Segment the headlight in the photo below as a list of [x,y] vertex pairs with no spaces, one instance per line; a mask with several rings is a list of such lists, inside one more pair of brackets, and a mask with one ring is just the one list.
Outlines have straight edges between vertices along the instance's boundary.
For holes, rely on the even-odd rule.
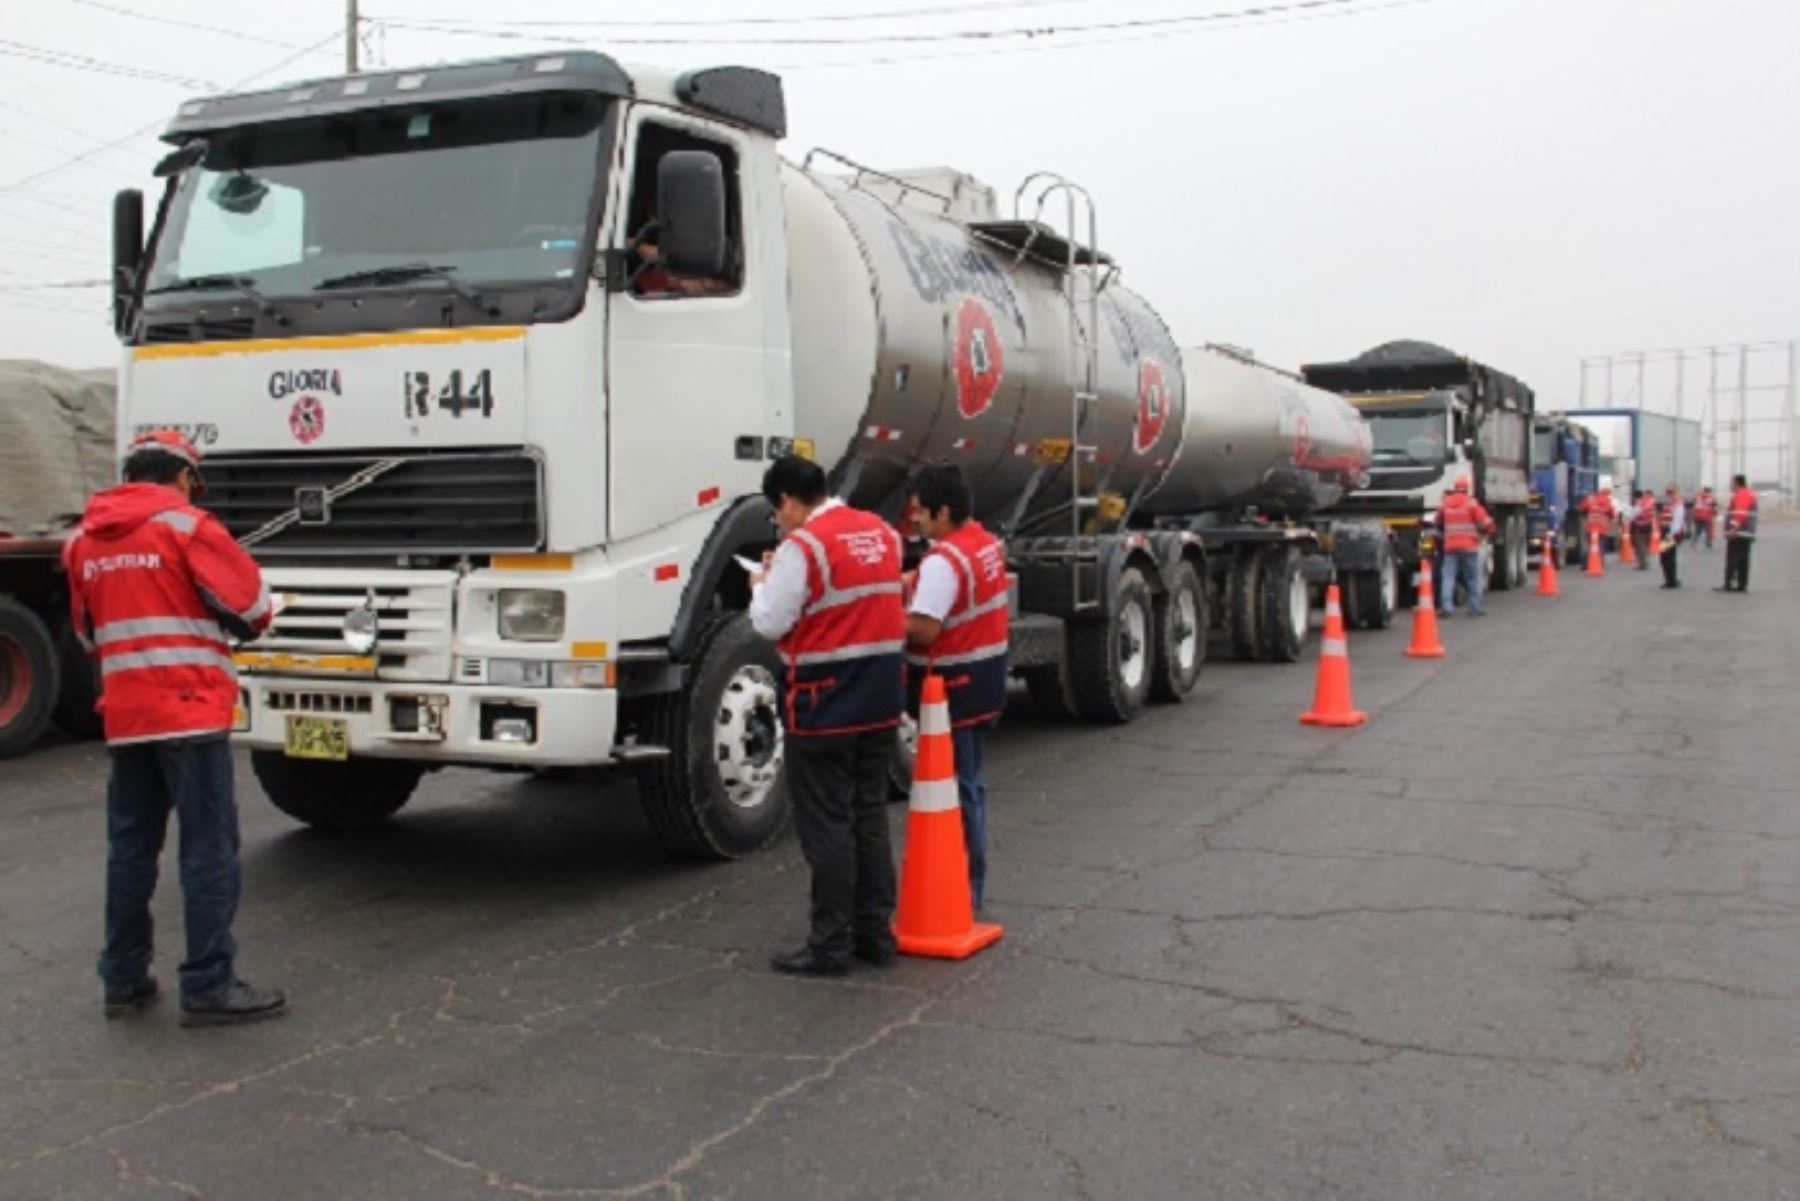
[[565,593],[555,590],[533,589],[504,589],[499,592],[499,635],[504,640],[534,642],[552,642],[562,640],[566,619]]

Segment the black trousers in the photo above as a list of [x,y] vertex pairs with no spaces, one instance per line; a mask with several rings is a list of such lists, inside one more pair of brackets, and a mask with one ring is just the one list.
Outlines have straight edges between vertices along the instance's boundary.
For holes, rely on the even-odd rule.
[[887,814],[888,768],[896,737],[892,728],[846,735],[788,736],[785,742],[785,773],[793,804],[795,826],[804,855],[812,871],[809,947],[820,957],[846,965],[855,944],[874,950],[892,949],[894,942],[891,924],[897,894]]
[[1678,569],[1678,544],[1675,539],[1671,538],[1664,542],[1660,557],[1660,563],[1665,584],[1671,586],[1679,586]]
[[1630,531],[1633,551],[1636,557],[1638,570],[1648,570],[1649,564],[1649,532],[1648,527],[1633,527]]
[[1751,551],[1753,546],[1753,539],[1727,536],[1726,541],[1725,588],[1747,591],[1750,568]]

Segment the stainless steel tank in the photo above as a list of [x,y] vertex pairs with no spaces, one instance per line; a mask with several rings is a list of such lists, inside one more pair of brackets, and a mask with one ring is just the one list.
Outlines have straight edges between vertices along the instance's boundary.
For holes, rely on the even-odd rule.
[[[974,487],[977,515],[993,523],[1019,511],[1044,514],[1069,499],[1068,462],[1057,459],[1071,437],[1073,397],[1083,371],[1061,270],[980,237],[970,223],[990,218],[987,190],[975,185],[938,205],[930,194],[901,187],[866,186],[789,165],[783,172],[790,262],[795,432],[813,442],[839,493],[854,503],[895,515],[909,471],[924,461],[962,464]],[[1281,510],[1327,503],[1368,464],[1367,431],[1348,404],[1268,370],[1205,352],[1197,381],[1163,322],[1142,298],[1115,282],[1099,294],[1098,395],[1079,440],[1097,447],[1088,478],[1095,490],[1137,500],[1141,514],[1192,512],[1251,501]],[[1078,322],[1089,310],[1080,286],[1074,306]]]

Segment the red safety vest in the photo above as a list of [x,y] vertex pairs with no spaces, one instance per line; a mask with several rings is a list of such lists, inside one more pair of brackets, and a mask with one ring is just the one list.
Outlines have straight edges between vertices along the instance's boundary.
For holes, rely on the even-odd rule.
[[1615,515],[1610,497],[1603,497],[1596,493],[1589,496],[1582,503],[1582,507],[1586,514],[1586,529],[1591,534],[1606,534],[1610,532]]
[[788,536],[806,553],[808,595],[799,620],[778,645],[789,667],[786,732],[791,735],[842,734],[897,725],[904,706],[903,657],[906,618],[901,602],[901,544],[895,530],[875,514],[841,505],[818,514]]
[[933,546],[927,557],[938,556],[950,566],[958,582],[956,600],[943,620],[939,636],[928,648],[908,650],[909,710],[916,715],[923,678],[930,669],[944,677],[953,726],[968,726],[993,720],[1005,709],[1008,673],[1009,589],[1004,545],[976,521],[970,519]]
[[1735,489],[1732,496],[1727,516],[1727,535],[1733,537],[1752,538],[1756,536],[1758,501],[1755,493],[1747,487]]
[[1493,529],[1493,522],[1483,507],[1467,493],[1453,492],[1446,497],[1436,519],[1443,532],[1445,552],[1452,553],[1479,550],[1481,532]]
[[1711,496],[1703,494],[1695,499],[1692,509],[1694,519],[1697,524],[1709,525],[1716,518],[1716,509],[1714,500]]
[[239,691],[226,632],[252,637],[270,624],[270,598],[256,564],[214,517],[188,504],[176,490],[157,484],[133,483],[102,492],[91,500],[77,534],[64,546],[74,630],[97,655],[102,677],[101,709],[108,744],[117,745],[229,731]]

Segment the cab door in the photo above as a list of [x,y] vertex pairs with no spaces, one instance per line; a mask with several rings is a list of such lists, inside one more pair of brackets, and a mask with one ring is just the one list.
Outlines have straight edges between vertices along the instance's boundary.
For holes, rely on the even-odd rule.
[[[729,249],[725,274],[713,280],[676,277],[651,267],[638,272],[636,284],[609,293],[607,344],[610,541],[632,538],[759,488],[763,461],[768,364],[766,297],[784,294],[785,282],[760,269],[759,204],[779,204],[779,197],[759,197],[748,166],[760,148],[750,135],[668,109],[638,104],[627,116],[618,202],[612,208],[608,245],[626,253],[656,215],[657,160],[672,150],[703,151],[720,157],[726,188]],[[632,253],[633,268],[644,260]]]

